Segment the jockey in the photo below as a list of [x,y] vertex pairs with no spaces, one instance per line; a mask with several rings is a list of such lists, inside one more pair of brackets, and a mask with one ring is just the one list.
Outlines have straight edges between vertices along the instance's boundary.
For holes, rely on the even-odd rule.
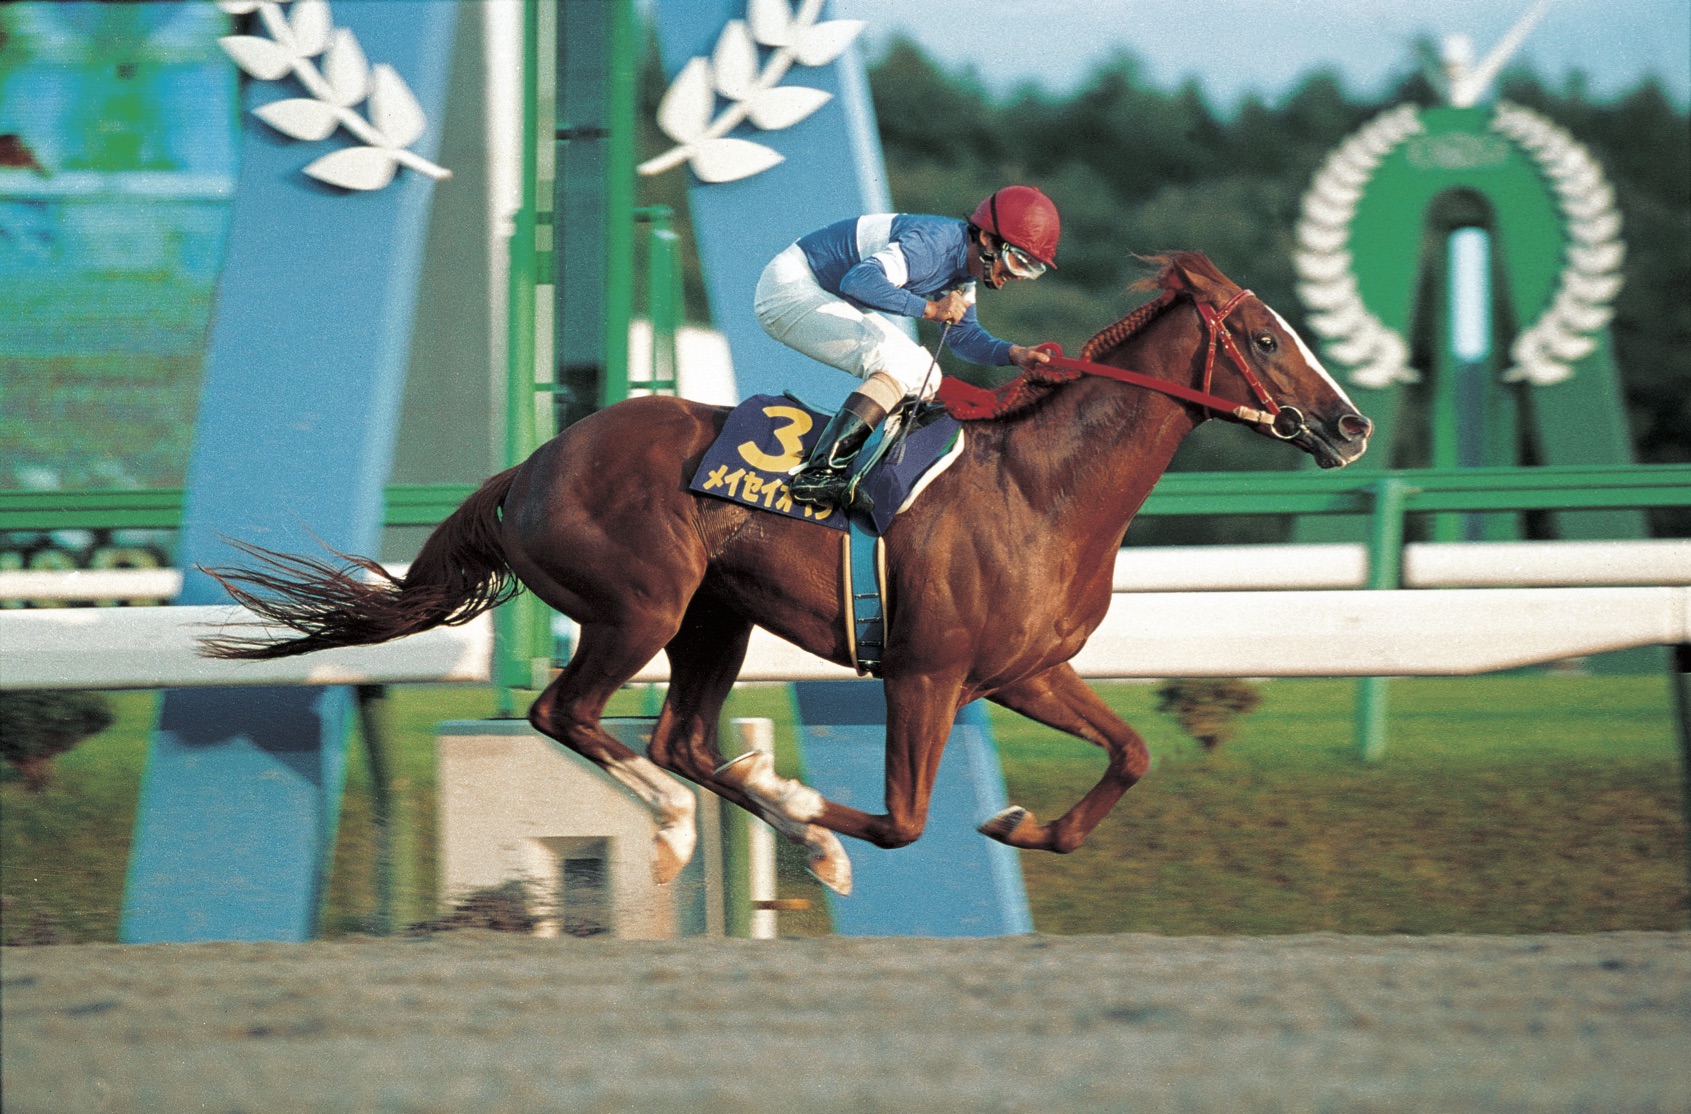
[[995,338],[978,323],[974,305],[977,280],[997,290],[1013,279],[1034,280],[1054,265],[1060,230],[1057,207],[1037,188],[1018,185],[1002,188],[980,203],[969,221],[927,215],[883,214],[845,220],[806,235],[777,255],[766,267],[756,289],[755,312],[768,334],[798,351],[864,380],[830,421],[789,485],[793,500],[810,504],[836,504],[844,496],[854,460],[877,424],[906,396],[931,397],[940,385],[934,358],[883,313],[939,322],[949,327],[944,341],[959,356],[978,365],[1030,367],[1050,360],[1046,353]]

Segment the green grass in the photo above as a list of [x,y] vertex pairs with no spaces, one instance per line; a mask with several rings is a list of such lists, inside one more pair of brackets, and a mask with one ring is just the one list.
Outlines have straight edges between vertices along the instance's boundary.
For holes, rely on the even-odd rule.
[[[1669,690],[1663,677],[1517,676],[1393,681],[1390,749],[1378,765],[1359,764],[1350,746],[1351,681],[1281,680],[1263,685],[1264,702],[1223,750],[1206,756],[1154,707],[1152,685],[1101,685],[1105,699],[1147,736],[1156,764],[1081,849],[1068,856],[1022,853],[1036,925],[1043,932],[1277,933],[1322,930],[1350,932],[1574,932],[1687,927],[1685,837]],[[6,897],[4,940],[46,936],[68,941],[115,941],[128,845],[156,700],[154,694],[114,694],[115,725],[60,759],[52,788],[32,796],[10,772],[0,784],[0,886]],[[441,720],[487,716],[494,702],[487,689],[415,686],[392,689],[395,778],[403,836],[397,881],[401,924],[434,914],[433,727]],[[1102,770],[1102,756],[1084,744],[997,709],[992,715],[1011,798],[1049,820],[1073,803]],[[323,929],[329,936],[360,930],[373,914],[368,776],[356,739]],[[782,772],[798,773],[789,698],[779,686],[749,686],[736,693],[728,714],[774,718]],[[810,913],[782,914],[783,933],[812,934],[828,931],[820,888],[803,873],[801,855],[782,844],[781,893],[813,900]],[[642,714],[647,693],[631,689],[612,705],[615,714]]]
[[115,724],[56,760],[54,780],[44,792],[31,795],[10,767],[0,767],[0,893],[6,898],[0,939],[7,943],[42,934],[72,942],[116,940],[125,867],[156,697],[150,693],[111,694]]
[[[1046,932],[1279,933],[1328,930],[1354,933],[1559,932],[1686,928],[1688,912],[1685,833],[1669,689],[1661,677],[1478,677],[1393,681],[1390,745],[1382,763],[1358,763],[1350,743],[1351,681],[1280,681],[1263,685],[1264,702],[1223,750],[1207,756],[1153,708],[1152,685],[1100,686],[1112,706],[1146,735],[1156,764],[1079,851],[1067,857],[1022,853],[1036,925]],[[1047,819],[1068,808],[1102,767],[1101,756],[1079,764],[1074,743],[1016,717],[998,716],[994,723],[1012,799]]]

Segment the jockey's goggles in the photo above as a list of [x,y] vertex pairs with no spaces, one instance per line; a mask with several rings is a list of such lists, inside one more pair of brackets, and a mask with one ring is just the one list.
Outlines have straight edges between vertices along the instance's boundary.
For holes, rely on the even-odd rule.
[[1007,242],[1001,242],[998,253],[1005,263],[1009,271],[1016,277],[1029,280],[1036,279],[1046,272],[1047,266],[1023,249]]

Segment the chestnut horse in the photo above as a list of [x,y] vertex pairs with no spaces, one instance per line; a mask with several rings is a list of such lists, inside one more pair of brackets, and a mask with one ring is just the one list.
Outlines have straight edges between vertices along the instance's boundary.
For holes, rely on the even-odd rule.
[[[402,578],[358,557],[351,568],[244,547],[269,570],[211,569],[239,601],[293,635],[208,641],[205,652],[224,657],[271,657],[379,641],[471,618],[525,587],[581,626],[575,654],[528,711],[533,727],[598,764],[650,806],[658,826],[652,867],[659,881],[671,881],[694,850],[693,797],[667,769],[761,815],[806,849],[816,876],[840,892],[849,891],[849,861],[831,831],[898,848],[921,836],[943,747],[961,706],[982,697],[1106,750],[1103,776],[1067,813],[1047,823],[1014,806],[983,823],[981,832],[1014,847],[1071,852],[1148,768],[1147,746],[1067,665],[1110,608],[1113,562],[1128,525],[1188,433],[1215,413],[1291,442],[1331,468],[1363,454],[1371,427],[1284,319],[1194,252],[1157,256],[1162,296],[1088,342],[1085,359],[1150,375],[1174,389],[1213,391],[1208,407],[1094,374],[1038,372],[993,395],[992,416],[968,424],[965,451],[887,531],[888,611],[882,668],[886,702],[885,813],[876,815],[828,800],[804,784],[778,776],[762,755],[725,764],[716,740],[719,712],[738,674],[754,624],[832,662],[849,665],[837,532],[689,492],[688,482],[729,411],[671,397],[642,397],[613,405],[570,426],[519,466],[491,478],[435,530]],[[669,658],[671,685],[644,758],[600,727],[607,700],[661,650]],[[1247,407],[1235,418],[1214,407],[1216,395]]]

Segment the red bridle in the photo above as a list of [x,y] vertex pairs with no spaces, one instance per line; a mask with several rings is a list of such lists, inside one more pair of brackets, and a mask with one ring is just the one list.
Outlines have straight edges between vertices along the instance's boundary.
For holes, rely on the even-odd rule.
[[[1265,426],[1271,435],[1284,440],[1291,440],[1306,430],[1303,414],[1294,407],[1279,405],[1250,367],[1223,322],[1245,299],[1255,297],[1251,290],[1240,290],[1219,310],[1207,303],[1193,299],[1208,334],[1202,391],[1140,373],[1064,356],[1060,345],[1053,343],[1037,346],[1050,356],[1050,366],[1138,385],[1255,424]],[[1259,401],[1261,409],[1238,404],[1210,392],[1218,347],[1226,353]]]

